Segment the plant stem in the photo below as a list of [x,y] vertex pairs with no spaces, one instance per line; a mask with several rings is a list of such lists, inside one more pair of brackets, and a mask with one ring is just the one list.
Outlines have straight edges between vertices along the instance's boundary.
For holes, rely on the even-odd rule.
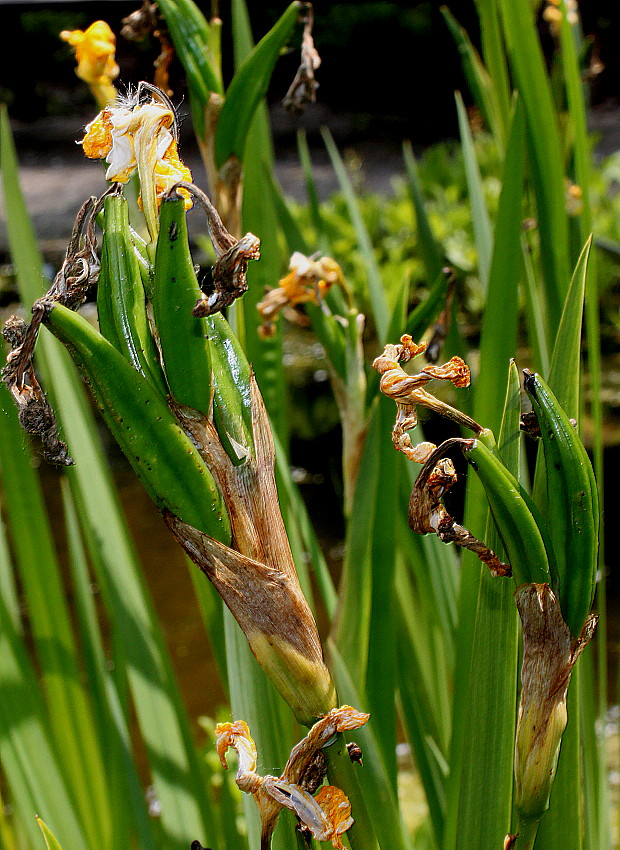
[[519,819],[518,826],[518,838],[516,846],[519,850],[532,850],[535,842],[539,824],[540,824],[540,819],[534,820],[525,820]]
[[328,776],[329,782],[342,789],[347,795],[351,803],[351,812],[356,822],[346,833],[353,850],[379,850],[373,826],[369,816],[358,779],[355,773],[357,767],[351,763],[343,736],[339,734],[335,743],[323,749],[328,761]]

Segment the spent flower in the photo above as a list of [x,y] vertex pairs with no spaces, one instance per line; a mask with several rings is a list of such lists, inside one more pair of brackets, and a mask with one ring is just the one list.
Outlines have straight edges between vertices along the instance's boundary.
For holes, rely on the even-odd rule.
[[345,850],[340,836],[353,825],[350,802],[342,790],[332,785],[323,785],[313,797],[316,783],[314,776],[317,758],[337,734],[364,726],[370,716],[346,705],[332,710],[314,724],[306,737],[294,747],[280,777],[258,775],[256,771],[258,751],[245,721],[228,722],[216,725],[217,751],[223,766],[227,769],[226,752],[230,747],[238,753],[237,785],[242,791],[253,795],[261,816],[261,847],[268,847],[282,807],[293,811],[299,819],[303,830],[319,841],[330,841],[337,850]]
[[[155,240],[158,232],[158,208],[162,197],[181,181],[191,182],[191,172],[180,160],[177,147],[177,132],[175,112],[168,98],[159,90],[142,82],[134,93],[124,98],[119,96],[115,102],[105,107],[87,127],[82,146],[87,157],[95,159],[104,159],[108,164],[106,179],[112,182],[126,183],[137,170],[140,182],[140,199],[151,239]],[[186,192],[186,207],[190,208],[193,203]],[[143,98],[146,92],[149,99]]]
[[398,410],[392,433],[392,437],[395,448],[404,453],[407,458],[418,463],[424,463],[436,446],[430,443],[423,443],[413,448],[408,431],[417,425],[417,406],[420,405],[440,414],[477,433],[481,433],[484,429],[468,416],[427,392],[423,387],[434,379],[450,381],[456,388],[468,387],[470,383],[470,370],[460,357],[455,356],[446,364],[439,366],[427,364],[416,375],[409,375],[400,364],[408,361],[425,351],[427,344],[416,344],[408,334],[401,336],[400,344],[386,344],[383,354],[374,360],[373,367],[381,375],[380,388],[382,393],[396,402]]
[[346,288],[342,270],[337,262],[329,257],[309,258],[300,252],[294,252],[289,263],[290,272],[279,282],[279,286],[268,291],[257,307],[263,323],[259,328],[259,334],[263,337],[272,336],[275,331],[274,321],[280,311],[287,307],[294,307],[309,302],[318,304],[334,284]]
[[112,82],[119,74],[119,68],[115,60],[116,37],[109,26],[105,21],[97,20],[85,30],[62,31],[59,36],[74,48],[77,62],[76,75],[89,85],[99,106],[104,107],[115,100],[117,92]]

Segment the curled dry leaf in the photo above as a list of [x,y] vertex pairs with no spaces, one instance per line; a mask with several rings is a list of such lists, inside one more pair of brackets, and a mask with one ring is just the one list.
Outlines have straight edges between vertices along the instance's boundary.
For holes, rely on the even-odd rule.
[[96,252],[96,242],[94,223],[105,195],[98,200],[92,197],[85,202],[78,213],[63,263],[47,294],[33,305],[32,311],[33,317],[29,325],[14,315],[10,317],[3,330],[3,336],[11,347],[2,376],[17,406],[20,423],[26,432],[41,437],[44,457],[49,462],[60,465],[69,465],[73,464],[66,445],[58,436],[58,426],[52,409],[37,379],[33,363],[34,351],[46,304],[60,303],[75,311],[84,302],[90,289],[98,281],[100,265]]
[[283,101],[284,109],[295,114],[300,114],[304,111],[307,104],[315,102],[318,85],[315,78],[315,71],[321,66],[321,59],[316,49],[312,35],[313,21],[313,12],[312,5],[308,3],[304,19],[304,26],[301,50],[301,64],[291,85]]

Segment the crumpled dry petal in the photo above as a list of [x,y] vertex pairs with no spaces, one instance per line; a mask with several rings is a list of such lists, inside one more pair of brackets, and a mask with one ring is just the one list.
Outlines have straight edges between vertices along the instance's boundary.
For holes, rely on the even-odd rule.
[[406,362],[424,351],[427,346],[415,344],[409,335],[402,335],[400,345],[386,344],[383,354],[375,359],[373,366],[381,376],[380,389],[382,393],[397,403],[397,415],[392,433],[392,437],[395,448],[404,453],[407,458],[415,462],[424,462],[429,454],[413,447],[408,432],[417,425],[417,405],[422,406],[451,419],[460,425],[479,433],[484,429],[469,417],[427,392],[423,387],[433,379],[450,381],[457,389],[469,386],[470,380],[469,369],[462,359],[456,356],[447,363],[440,366],[428,364],[416,375],[408,375],[400,364]]
[[371,716],[346,705],[334,709],[314,724],[307,736],[294,747],[282,774],[278,777],[267,775],[263,777],[256,773],[256,748],[246,723],[242,720],[216,725],[217,749],[223,765],[227,767],[225,755],[229,746],[238,752],[239,766],[236,778],[237,785],[243,791],[253,795],[261,815],[262,831],[262,846],[267,846],[282,808],[287,808],[295,813],[305,828],[319,841],[331,841],[335,849],[344,850],[340,836],[353,825],[350,802],[343,791],[334,786],[322,786],[314,797],[303,787],[305,773],[314,766],[317,754],[340,732],[360,728]]
[[453,446],[464,446],[472,442],[455,438],[447,440],[429,454],[417,478],[410,498],[409,511],[409,526],[418,534],[435,533],[442,542],[452,542],[475,553],[487,566],[494,577],[511,576],[511,567],[499,559],[495,552],[474,536],[465,528],[455,522],[442,503],[442,499],[458,478],[452,461],[443,455]]
[[315,47],[312,35],[313,19],[312,7],[308,3],[304,25],[301,52],[301,64],[283,102],[285,109],[296,114],[301,114],[308,103],[314,103],[316,99],[316,91],[318,87],[314,74],[321,64],[321,59]]
[[[151,237],[156,240],[158,229],[158,209],[162,196],[178,183],[191,181],[191,173],[179,158],[176,139],[176,117],[163,92],[160,99],[151,98],[149,102],[142,102],[142,91],[139,87],[135,95],[117,99],[115,103],[109,104],[87,127],[81,146],[88,158],[105,159],[108,164],[106,179],[115,182],[126,183],[137,169],[141,188],[140,201]],[[192,206],[191,196],[185,191],[181,190],[187,210]]]
[[310,259],[300,252],[294,252],[289,263],[290,273],[280,280],[278,287],[267,291],[257,308],[263,322],[259,330],[260,336],[267,337],[274,334],[274,322],[280,311],[287,307],[294,307],[306,303],[319,303],[333,285],[345,285],[342,271],[338,263],[330,257],[322,257],[318,259]]

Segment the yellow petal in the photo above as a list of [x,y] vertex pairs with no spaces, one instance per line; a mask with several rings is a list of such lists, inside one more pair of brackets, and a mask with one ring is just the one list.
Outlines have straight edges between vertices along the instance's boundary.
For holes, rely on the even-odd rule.
[[226,752],[229,748],[235,749],[239,756],[239,772],[255,771],[257,754],[255,743],[250,734],[249,728],[246,722],[242,720],[217,724],[215,731],[217,738],[216,746],[222,765],[227,769]]
[[75,48],[77,64],[76,74],[90,85],[101,85],[109,82],[118,76],[119,70],[114,58],[116,41],[114,34],[106,22],[99,20],[90,25],[86,31],[77,30],[61,32],[60,37]]
[[354,820],[351,816],[351,805],[349,800],[342,790],[334,786],[327,785],[322,787],[316,795],[315,800],[321,808],[331,826],[332,832],[330,836],[333,846],[339,850],[344,850],[344,846],[339,837],[353,825]]
[[[163,157],[158,160],[155,170],[156,193],[158,200],[179,181],[192,182],[192,177],[190,169],[186,167],[179,157],[176,140],[172,139]],[[185,198],[185,208],[190,209],[193,203],[190,194],[182,188],[177,191]]]
[[104,109],[86,128],[86,133],[82,141],[82,146],[87,157],[95,159],[101,159],[106,157],[111,150],[113,141],[112,134],[112,124],[110,118],[110,110]]

